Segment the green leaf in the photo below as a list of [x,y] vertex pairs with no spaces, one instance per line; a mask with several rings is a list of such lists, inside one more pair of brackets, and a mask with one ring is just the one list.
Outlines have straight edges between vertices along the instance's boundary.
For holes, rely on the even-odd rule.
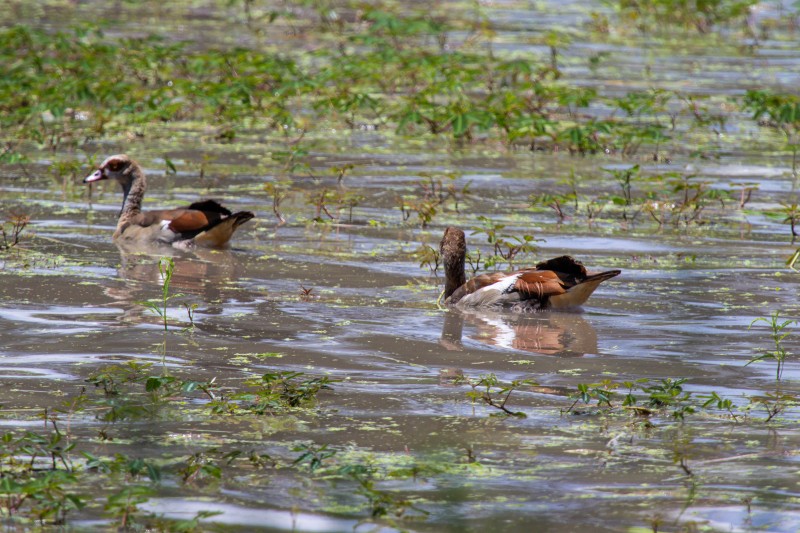
[[146,386],[145,388],[147,392],[152,392],[158,389],[162,386],[162,379],[158,377],[149,377],[146,382]]
[[177,170],[175,166],[171,160],[169,158],[165,157],[165,162],[168,170],[167,173],[173,175],[177,174]]

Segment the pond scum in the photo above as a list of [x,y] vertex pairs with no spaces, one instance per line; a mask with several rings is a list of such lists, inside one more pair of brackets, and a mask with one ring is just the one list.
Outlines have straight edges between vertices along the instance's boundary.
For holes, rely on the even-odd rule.
[[[744,214],[755,214],[786,226],[775,242],[794,242],[799,213],[796,193],[782,196],[765,190],[757,207],[750,205],[758,183],[732,182],[721,188],[689,171],[657,170],[672,159],[713,159],[747,144],[786,165],[796,179],[800,141],[800,100],[795,91],[753,86],[732,97],[665,86],[621,93],[570,82],[570,44],[581,37],[597,42],[645,39],[667,49],[675,32],[691,45],[710,43],[729,48],[757,48],[760,39],[796,39],[797,12],[788,10],[758,26],[751,17],[755,1],[677,2],[605,1],[582,30],[588,37],[557,29],[534,37],[537,59],[507,50],[484,3],[443,4],[423,13],[402,4],[313,1],[265,3],[248,0],[211,3],[243,37],[235,44],[216,34],[206,41],[186,38],[169,25],[146,32],[131,22],[148,6],[124,5],[118,19],[89,24],[79,11],[58,24],[25,16],[32,8],[14,1],[0,33],[0,160],[4,177],[25,174],[30,164],[45,159],[66,198],[84,199],[75,177],[95,163],[104,143],[166,145],[193,129],[220,146],[262,140],[266,147],[258,172],[272,177],[259,191],[277,223],[332,224],[352,222],[354,209],[368,208],[375,192],[338,186],[358,176],[357,165],[316,166],[310,153],[330,143],[329,132],[374,132],[395,143],[425,142],[433,150],[515,151],[605,158],[593,177],[575,173],[520,202],[541,220],[588,230],[621,225],[690,233],[710,224],[741,223]],[[297,427],[327,417],[325,399],[337,395],[337,381],[311,373],[275,370],[235,383],[222,383],[167,364],[172,344],[192,337],[194,303],[170,292],[171,260],[162,260],[162,298],[138,303],[163,325],[162,363],[127,361],[87,375],[84,389],[35,413],[0,411],[5,419],[34,422],[3,433],[0,454],[0,515],[8,531],[55,526],[182,531],[211,527],[216,512],[207,509],[184,521],[147,510],[150,499],[194,495],[217,497],[227,483],[243,487],[261,475],[292,488],[278,506],[294,509],[292,495],[301,489],[316,495],[312,509],[399,529],[422,529],[441,503],[415,486],[415,481],[467,479],[480,484],[516,474],[513,465],[483,464],[470,447],[462,453],[393,454],[314,441],[280,442],[253,429],[190,445],[177,439],[147,457],[110,451],[138,427],[179,419],[224,430],[262,423]],[[750,331],[773,344],[752,356],[749,365],[775,365],[774,387],[746,397],[726,398],[712,390],[691,390],[691,378],[662,377],[580,383],[565,394],[549,394],[535,378],[504,381],[493,374],[455,375],[448,381],[478,417],[494,417],[509,425],[530,416],[580,420],[576,433],[613,435],[608,464],[657,455],[656,468],[686,488],[686,508],[699,499],[705,475],[724,461],[697,458],[693,436],[724,444],[731,434],[796,426],[800,396],[782,374],[791,354],[794,320],[781,310],[766,310]],[[452,220],[473,194],[456,173],[418,176],[395,200],[396,223],[425,228]],[[535,235],[514,233],[502,220],[480,215],[469,223],[488,245],[468,258],[473,271],[513,267],[537,248]],[[2,269],[22,270],[56,261],[25,242],[31,220],[27,214],[7,212],[0,236]],[[625,527],[653,530],[703,527],[656,511]],[[423,245],[410,255],[423,268],[438,273],[440,260],[435,246]],[[586,68],[600,72],[612,58],[592,54]],[[305,179],[323,173],[330,187],[310,186]],[[754,447],[751,455],[797,454]],[[596,175],[609,185],[601,191],[586,184]],[[211,157],[197,164],[201,178],[215,162]],[[303,288],[300,298],[314,298],[314,288]],[[165,173],[179,171],[167,156]],[[675,261],[711,261],[701,257],[679,257]],[[745,453],[725,461],[748,460]],[[748,506],[756,494],[741,496]],[[284,43],[275,34],[293,36]]]

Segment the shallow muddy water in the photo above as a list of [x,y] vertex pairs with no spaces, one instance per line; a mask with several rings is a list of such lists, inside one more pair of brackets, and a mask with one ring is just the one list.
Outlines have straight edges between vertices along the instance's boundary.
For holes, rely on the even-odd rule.
[[[0,166],[0,214],[26,213],[32,219],[19,246],[0,253],[0,424],[7,430],[42,430],[42,410],[54,410],[81,393],[100,394],[87,378],[130,361],[153,364],[149,371],[199,381],[214,379],[222,393],[242,390],[247,380],[269,372],[292,371],[333,380],[312,408],[271,415],[209,415],[206,397],[196,394],[157,404],[152,411],[112,422],[97,418],[102,408],[61,412],[60,423],[77,449],[98,456],[121,454],[157,462],[166,470],[193,454],[231,452],[268,454],[279,467],[225,466],[222,477],[184,483],[176,475],[157,484],[139,510],[184,520],[214,510],[199,528],[319,531],[601,531],[686,529],[796,531],[800,526],[797,425],[800,364],[790,356],[778,383],[773,361],[747,362],[772,346],[767,323],[753,321],[779,311],[781,317],[798,318],[800,277],[784,264],[797,248],[779,217],[765,215],[796,194],[788,155],[768,143],[756,126],[740,113],[726,124],[731,136],[675,135],[657,163],[647,153],[624,159],[617,154],[586,156],[398,137],[387,132],[318,130],[307,135],[313,146],[280,209],[288,224],[278,225],[263,185],[280,179],[277,170],[259,166],[280,141],[257,129],[239,133],[234,144],[217,141],[200,124],[163,124],[158,134],[89,142],[83,149],[99,158],[124,151],[140,162],[150,178],[145,207],[184,205],[198,196],[221,199],[233,210],[253,210],[257,218],[240,228],[229,250],[119,249],[111,240],[122,195],[114,182],[87,189],[79,181],[91,168],[61,179],[48,166],[64,154],[33,151],[30,164]],[[435,304],[443,283],[412,253],[424,244],[436,248],[446,226],[480,227],[479,215],[505,225],[506,234],[536,236],[538,249],[515,265],[569,253],[594,270],[620,268],[623,274],[603,284],[580,311],[529,313],[445,310]],[[796,85],[800,64],[796,40],[764,41],[756,54],[699,40],[679,53],[676,45],[645,37],[599,41],[574,32],[562,57],[565,78],[609,95],[655,86],[728,98],[758,85]],[[639,163],[644,174],[686,171],[716,189],[733,191],[733,201],[709,203],[699,218],[688,224],[658,224],[646,213],[610,203],[595,221],[581,214],[591,199],[619,194],[619,185],[605,169],[626,168]],[[612,415],[596,402],[575,404],[579,385],[647,379],[686,378],[683,389],[700,398],[715,393],[739,406],[734,419],[723,409],[687,413],[683,422],[660,410],[648,419],[622,413],[622,385]],[[585,2],[489,3],[484,10],[497,29],[497,49],[546,56],[550,51],[528,39],[552,28],[582,27],[591,18]],[[417,194],[430,175],[471,191],[455,204],[448,200],[426,228],[402,217],[398,197]],[[230,42],[231,12],[194,3],[176,12],[189,35],[207,28],[219,42]],[[511,392],[507,406],[527,417],[496,416],[502,412],[468,396],[479,377],[490,373],[500,381],[534,380]],[[571,172],[579,176],[580,210],[560,222],[550,208],[530,206],[529,195],[562,189]],[[315,222],[311,194],[323,188],[362,195],[351,216],[342,208],[338,221]],[[103,507],[109,486],[81,488],[93,504],[69,514],[68,524],[77,529],[109,527]],[[141,302],[160,297],[163,278],[157,265],[163,256],[174,260],[168,331]],[[369,520],[372,489],[411,501],[403,517]],[[309,442],[336,452],[318,471],[292,464]],[[347,465],[369,465],[375,484],[369,488],[332,472]],[[767,413],[751,399],[786,394],[784,411],[766,424]],[[634,181],[632,195],[673,194],[667,185]],[[59,24],[49,11],[35,16],[21,3],[16,11],[51,28]],[[745,209],[736,207],[741,182],[757,187]],[[483,234],[466,233],[471,250],[492,251]],[[278,37],[241,33],[240,44],[279,42]],[[784,347],[797,352],[799,332],[791,325]],[[588,68],[587,57],[607,51],[602,68]],[[353,164],[340,184],[331,167]],[[139,22],[113,31],[143,32],[148,24]],[[80,5],[62,19],[64,24],[90,9]],[[713,159],[692,157],[697,148],[715,152]],[[166,175],[165,156],[178,170]],[[185,305],[196,304],[191,325]]]

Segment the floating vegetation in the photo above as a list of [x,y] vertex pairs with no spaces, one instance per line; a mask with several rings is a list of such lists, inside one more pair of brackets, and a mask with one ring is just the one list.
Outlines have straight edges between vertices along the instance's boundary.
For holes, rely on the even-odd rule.
[[[615,153],[630,159],[646,146],[657,161],[663,148],[683,131],[703,124],[711,132],[717,121],[699,94],[685,95],[659,88],[613,97],[601,96],[595,89],[564,84],[558,64],[551,59],[538,64],[503,55],[481,52],[481,44],[492,39],[470,16],[435,23],[421,16],[395,14],[389,7],[378,4],[360,8],[357,18],[325,36],[340,45],[316,48],[313,62],[302,61],[302,55],[253,49],[201,49],[155,36],[109,40],[98,26],[85,25],[51,33],[20,24],[0,32],[4,63],[12,65],[0,90],[4,102],[2,124],[8,147],[2,157],[8,163],[23,155],[19,142],[33,142],[52,151],[76,149],[92,136],[124,133],[150,123],[205,120],[217,126],[219,139],[236,143],[237,132],[249,127],[267,127],[283,134],[298,132],[300,140],[316,124],[355,130],[365,125],[412,136],[424,132],[466,143],[497,138],[508,146],[527,145],[532,149],[565,150],[572,154]],[[741,99],[741,107],[784,133],[796,168],[797,124],[793,95],[751,90]],[[730,2],[736,7],[704,2],[703,7],[673,6],[674,2],[655,2],[650,13],[640,2],[622,7],[623,18],[635,12],[640,19],[663,18],[660,14],[701,14],[699,19],[678,19],[674,22],[705,28],[740,17],[750,8],[751,2]],[[273,152],[272,158],[283,160],[286,171],[293,174],[307,152],[295,139],[288,150]],[[601,119],[583,111],[602,104],[620,112]],[[473,37],[455,46],[447,42],[452,31],[465,31]],[[569,42],[548,40],[553,51]],[[147,136],[170,135],[150,128]],[[65,176],[66,162],[54,165]],[[689,105],[675,109],[679,101]]]

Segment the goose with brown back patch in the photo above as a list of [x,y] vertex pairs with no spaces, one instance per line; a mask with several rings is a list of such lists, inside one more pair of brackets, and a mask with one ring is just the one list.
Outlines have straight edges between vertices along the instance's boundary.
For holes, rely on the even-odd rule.
[[113,236],[114,240],[121,244],[164,244],[182,248],[190,248],[197,245],[218,248],[225,247],[238,227],[254,217],[253,212],[243,211],[233,213],[214,200],[198,201],[186,207],[166,210],[141,211],[141,205],[147,187],[145,174],[138,163],[126,155],[121,154],[108,157],[95,172],[84,179],[85,184],[113,178],[121,185],[123,192],[123,201],[116,230]]
[[467,281],[465,272],[466,242],[464,232],[458,228],[448,227],[439,246],[445,272],[445,283],[444,300],[446,305],[455,305],[463,307],[508,307],[521,311],[533,311],[543,309],[563,309],[582,306],[601,283],[620,274],[621,270],[612,270],[599,273],[588,273],[583,264],[569,256],[562,256],[539,263],[534,267],[507,273],[496,272],[476,276]]

